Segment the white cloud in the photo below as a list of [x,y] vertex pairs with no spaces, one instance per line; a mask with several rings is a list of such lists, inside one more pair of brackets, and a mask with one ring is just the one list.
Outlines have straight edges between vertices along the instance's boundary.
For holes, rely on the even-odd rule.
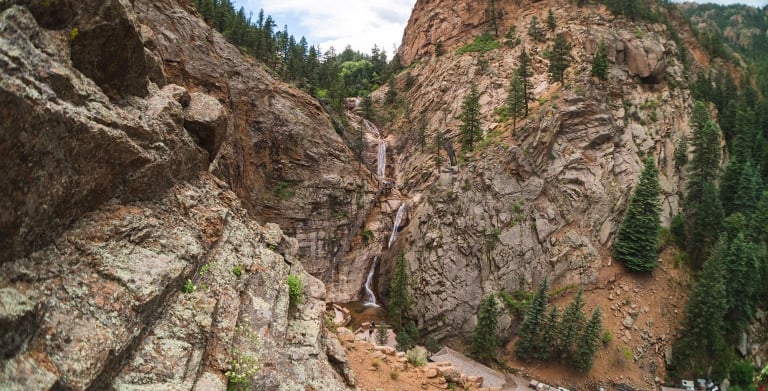
[[298,37],[304,34],[310,44],[319,45],[324,52],[332,46],[339,52],[349,45],[356,50],[367,52],[375,45],[385,50],[390,58],[393,54],[393,47],[400,44],[405,26],[412,10],[415,0],[359,0],[355,1],[343,0],[237,0],[236,5],[242,5],[256,14],[262,7],[267,15],[272,15],[282,29],[283,24],[288,24],[288,31]]
[[[707,0],[694,1],[694,2],[701,3],[713,3],[725,5],[730,4],[744,4],[756,7],[761,7],[768,4],[768,0]],[[674,2],[681,3],[691,0],[673,0]]]

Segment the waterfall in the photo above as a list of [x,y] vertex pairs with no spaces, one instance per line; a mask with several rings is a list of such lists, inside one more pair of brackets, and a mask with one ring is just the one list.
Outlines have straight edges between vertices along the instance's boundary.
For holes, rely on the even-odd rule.
[[372,289],[373,278],[375,271],[379,258],[380,257],[376,256],[369,271],[364,287],[365,291],[364,306],[369,306],[380,307],[377,303],[375,295]]
[[381,137],[379,129],[371,122],[364,118],[363,122],[369,132],[375,135],[378,141],[377,168],[377,176],[382,179],[386,173],[386,152],[387,146],[386,142]]
[[406,202],[402,202],[400,206],[396,215],[392,230],[391,236],[390,236],[387,248],[391,247],[391,246],[397,238],[397,233],[398,233],[397,229],[402,221],[405,212],[406,206]]
[[383,178],[385,176],[386,168],[386,148],[387,146],[386,141],[380,140],[379,143],[377,161],[377,174],[379,178]]

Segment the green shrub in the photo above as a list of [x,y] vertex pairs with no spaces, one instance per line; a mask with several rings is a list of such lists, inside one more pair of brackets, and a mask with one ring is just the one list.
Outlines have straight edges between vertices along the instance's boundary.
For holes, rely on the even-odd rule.
[[426,353],[424,350],[416,347],[409,349],[406,353],[407,362],[416,367],[422,367],[426,365],[427,361]]
[[303,279],[298,275],[290,274],[287,278],[287,282],[289,289],[289,301],[290,305],[295,306],[302,304],[304,300],[303,283]]
[[606,330],[603,334],[601,339],[604,345],[608,345],[611,342],[612,338],[612,334],[610,333],[611,332]]
[[237,265],[233,267],[232,271],[235,276],[240,277],[242,273],[242,269],[240,265]]
[[275,195],[280,199],[286,199],[290,198],[295,195],[295,191],[291,189],[289,184],[286,182],[282,182],[278,183],[274,190]]
[[394,381],[400,380],[399,379],[400,375],[400,371],[396,369],[392,369],[390,372],[390,379]]
[[361,236],[364,242],[369,242],[373,237],[373,233],[371,230],[367,229],[366,229],[361,232]]
[[481,35],[474,38],[473,42],[462,47],[457,50],[456,54],[462,54],[470,52],[475,52],[484,53],[498,48],[501,46],[490,33],[486,33]]

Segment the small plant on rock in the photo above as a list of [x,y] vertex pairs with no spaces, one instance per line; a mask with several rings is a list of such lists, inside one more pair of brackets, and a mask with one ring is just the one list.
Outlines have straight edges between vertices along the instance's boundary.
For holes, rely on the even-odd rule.
[[289,302],[291,306],[297,306],[303,303],[304,299],[303,284],[303,279],[298,275],[290,274],[287,278],[286,282],[287,282],[289,289]]
[[399,379],[400,375],[400,371],[396,369],[392,369],[390,372],[390,379],[394,381],[400,380]]
[[241,352],[234,349],[231,370],[227,371],[225,375],[227,376],[228,380],[227,390],[244,390],[249,389],[249,384],[251,380],[261,368],[260,364],[254,356],[247,352]]
[[185,293],[191,293],[195,291],[196,289],[196,287],[191,280],[192,279],[187,279],[184,284],[183,287],[182,291]]
[[374,358],[371,363],[372,367],[377,370],[381,367],[382,363],[380,359],[376,358]]
[[233,267],[232,271],[235,276],[240,277],[242,274],[242,269],[240,265],[237,265]]

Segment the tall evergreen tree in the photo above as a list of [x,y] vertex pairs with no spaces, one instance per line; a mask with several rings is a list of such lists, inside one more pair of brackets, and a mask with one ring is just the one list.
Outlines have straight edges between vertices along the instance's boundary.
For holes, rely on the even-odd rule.
[[527,361],[536,358],[538,353],[542,349],[538,342],[541,331],[541,327],[545,319],[545,314],[548,297],[549,284],[546,278],[539,286],[532,300],[530,305],[526,308],[526,312],[518,331],[518,339],[515,346],[515,353],[520,360]]
[[518,118],[524,117],[527,103],[523,83],[517,72],[515,72],[510,82],[507,99],[506,102],[508,111],[513,120],[513,128],[516,128],[516,122]]
[[593,312],[589,321],[586,326],[583,333],[578,339],[575,351],[572,357],[572,364],[575,369],[581,372],[588,372],[592,367],[599,344],[600,334],[602,329],[601,316],[601,311],[598,307]]
[[525,98],[525,105],[524,116],[528,116],[529,108],[528,103],[533,100],[533,85],[531,79],[534,75],[531,63],[531,60],[524,47],[518,58],[518,63],[517,74],[521,81]]
[[705,182],[701,189],[699,202],[698,202],[688,218],[690,229],[688,237],[688,252],[690,256],[692,267],[698,270],[702,264],[702,260],[705,259],[710,250],[716,242],[723,226],[724,216],[722,205],[720,201],[714,184],[710,182]]
[[601,80],[605,80],[607,79],[609,63],[608,65],[608,57],[607,48],[605,44],[605,40],[601,39],[600,43],[594,57],[592,65],[591,74],[597,77]]
[[557,26],[556,18],[555,17],[553,12],[551,8],[548,11],[547,22],[547,26],[550,31],[554,32]]
[[498,343],[497,331],[498,327],[499,314],[495,295],[491,294],[482,302],[479,309],[477,326],[475,328],[472,341],[471,349],[473,356],[485,363],[491,362],[496,356],[496,351]]
[[625,265],[629,270],[646,272],[654,270],[657,265],[658,234],[660,227],[660,220],[661,206],[659,197],[661,190],[658,179],[658,174],[653,157],[646,158],[645,166],[631,200],[614,245],[614,257]]
[[546,360],[550,358],[556,347],[556,343],[559,317],[558,306],[553,305],[543,325],[543,329],[541,333],[541,345],[542,349],[538,352],[537,359]]
[[558,326],[557,333],[556,351],[561,358],[567,358],[572,356],[573,349],[586,324],[586,318],[583,309],[584,305],[583,294],[583,290],[579,289],[574,299],[565,309],[563,313],[562,318]]
[[533,16],[530,22],[528,30],[528,35],[538,42],[545,42],[545,33],[543,29],[540,25],[537,17]]
[[549,56],[550,63],[548,69],[551,79],[554,81],[564,82],[565,72],[570,66],[572,59],[570,54],[571,46],[563,33],[558,33],[551,49]]
[[403,317],[410,309],[410,297],[408,293],[409,285],[407,267],[404,254],[400,253],[397,260],[390,284],[390,294],[388,306],[388,315],[391,323],[397,330],[401,330],[403,326]]
[[688,143],[687,138],[684,134],[679,137],[675,148],[674,157],[675,167],[680,169],[688,163]]
[[682,372],[694,368],[710,368],[723,365],[719,362],[725,355],[726,348],[725,339],[726,330],[725,317],[728,307],[727,293],[725,283],[725,271],[722,261],[726,249],[725,243],[720,242],[714,249],[705,263],[699,280],[694,287],[686,305],[684,320],[673,347],[673,361],[676,368]]
[[490,30],[494,33],[494,36],[498,38],[499,35],[498,30],[498,24],[499,14],[496,7],[496,0],[488,0],[486,11],[486,17],[489,23]]
[[472,82],[470,86],[470,91],[465,97],[462,104],[462,112],[459,118],[463,121],[460,129],[462,137],[462,143],[466,151],[471,151],[474,147],[474,143],[482,138],[482,130],[480,126],[479,94],[476,83]]

